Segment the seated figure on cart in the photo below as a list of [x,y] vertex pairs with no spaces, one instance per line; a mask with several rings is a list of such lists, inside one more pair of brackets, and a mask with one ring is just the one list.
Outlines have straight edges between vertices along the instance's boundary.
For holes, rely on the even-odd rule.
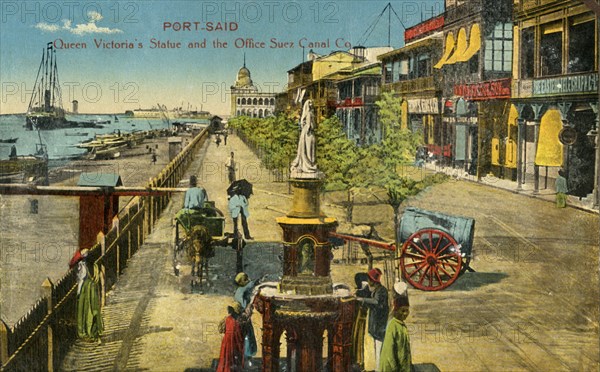
[[[205,189],[197,186],[197,176],[190,176],[190,188],[186,191],[183,208],[177,212],[174,218],[174,237],[173,264],[175,276],[179,275],[182,259],[186,259],[191,265],[191,293],[203,293],[202,284],[204,278],[208,280],[208,260],[214,256],[214,246],[227,245],[227,238],[223,239],[224,219],[223,213],[215,207],[214,202],[209,201]],[[186,253],[185,258],[180,256],[182,252]]]
[[199,210],[204,208],[204,204],[208,199],[207,193],[205,189],[197,186],[197,177],[193,175],[190,178],[190,188],[186,192],[184,200],[184,209],[190,209]]

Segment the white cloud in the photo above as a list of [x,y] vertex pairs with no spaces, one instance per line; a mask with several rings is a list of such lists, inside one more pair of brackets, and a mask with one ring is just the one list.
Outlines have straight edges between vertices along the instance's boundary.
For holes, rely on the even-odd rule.
[[86,24],[77,24],[74,28],[70,28],[70,32],[77,35],[89,34],[93,34],[97,33],[108,34],[121,33],[124,31],[117,29],[112,29],[105,27],[98,27],[95,23],[91,22]]
[[45,22],[41,22],[36,25],[35,24],[35,28],[39,29],[45,32],[55,32],[59,30],[61,28],[57,25],[44,23]]
[[122,30],[114,28],[102,27],[98,27],[95,23],[103,19],[103,16],[99,13],[91,10],[88,14],[89,22],[84,24],[77,24],[73,27],[71,20],[65,19],[62,21],[64,25],[60,26],[55,24],[48,24],[44,22],[41,22],[34,26],[36,28],[44,32],[56,32],[62,30],[67,31],[75,35],[94,34],[109,34],[122,33]]
[[103,16],[99,13],[95,11],[92,11],[88,12],[88,18],[90,22],[95,22],[99,21],[103,19]]

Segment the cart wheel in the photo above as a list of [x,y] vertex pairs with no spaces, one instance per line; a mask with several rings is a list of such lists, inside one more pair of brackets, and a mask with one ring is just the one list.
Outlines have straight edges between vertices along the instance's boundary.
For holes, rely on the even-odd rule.
[[460,247],[452,236],[443,231],[435,229],[422,229],[412,234],[403,245],[400,260],[400,268],[406,280],[414,287],[422,290],[433,291],[444,289],[454,282],[461,272],[462,262]]

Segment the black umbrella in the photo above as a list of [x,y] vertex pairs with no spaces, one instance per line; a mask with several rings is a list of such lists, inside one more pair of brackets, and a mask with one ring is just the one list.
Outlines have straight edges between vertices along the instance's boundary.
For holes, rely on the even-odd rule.
[[252,193],[253,195],[253,188],[252,184],[245,179],[241,179],[231,183],[227,190],[228,195],[232,196],[234,194],[246,196],[244,197],[249,198]]

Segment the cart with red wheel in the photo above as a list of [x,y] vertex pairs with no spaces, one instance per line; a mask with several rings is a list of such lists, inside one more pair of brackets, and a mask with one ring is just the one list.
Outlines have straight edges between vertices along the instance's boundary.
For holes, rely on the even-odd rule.
[[443,289],[450,285],[463,273],[468,270],[472,255],[475,220],[470,218],[455,216],[410,207],[405,209],[399,228],[398,235],[400,249],[398,249],[400,270],[406,281],[416,288],[427,291],[435,291]]

